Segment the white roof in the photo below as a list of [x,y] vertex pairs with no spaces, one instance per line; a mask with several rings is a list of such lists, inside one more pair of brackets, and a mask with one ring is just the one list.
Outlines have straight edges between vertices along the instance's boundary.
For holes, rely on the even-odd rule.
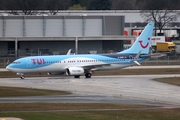
[[[62,16],[125,16],[125,21],[126,23],[141,22],[145,22],[145,20],[141,17],[140,12],[140,10],[61,10],[55,15]],[[39,16],[51,16],[49,10],[40,10],[36,11],[34,15]],[[0,15],[5,16],[11,16],[13,15],[9,13],[12,11],[8,10],[10,11],[0,11]],[[180,14],[180,10],[175,10],[174,12],[178,14]],[[20,14],[18,15],[23,15],[22,11],[16,11]],[[180,21],[180,17],[178,15],[177,21]]]

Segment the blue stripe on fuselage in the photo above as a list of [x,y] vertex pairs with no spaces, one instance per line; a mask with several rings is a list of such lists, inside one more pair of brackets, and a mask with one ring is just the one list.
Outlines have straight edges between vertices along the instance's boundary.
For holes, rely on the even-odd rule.
[[[136,55],[137,54],[102,54],[98,55],[94,54],[82,54],[80,55],[63,55],[45,56],[34,56],[22,58],[18,59],[13,62],[17,63],[21,63],[19,64],[10,64],[10,67],[14,68],[25,69],[34,69],[48,66],[54,64],[58,62],[62,62],[63,61],[71,58],[72,59],[74,58],[76,60],[79,58],[87,58],[96,60],[101,61],[108,64],[117,62],[117,64],[133,64],[128,61],[132,60]],[[138,61],[140,62],[149,58],[150,57],[145,57],[147,58],[139,58]]]

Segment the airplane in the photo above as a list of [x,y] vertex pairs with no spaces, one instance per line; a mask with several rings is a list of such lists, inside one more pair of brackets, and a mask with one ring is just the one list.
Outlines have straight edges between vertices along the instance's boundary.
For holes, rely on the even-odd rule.
[[84,54],[68,55],[70,54],[64,55],[59,55],[39,56],[35,56],[20,58],[16,60],[7,66],[6,69],[13,72],[17,73],[17,75],[20,75],[20,78],[23,79],[25,78],[24,74],[27,73],[44,73],[42,72],[53,74],[65,74],[69,76],[74,76],[74,78],[80,78],[81,75],[85,75],[86,78],[91,78],[92,74],[92,72],[96,71],[105,70],[110,70],[123,68],[137,64],[138,65],[140,65],[140,62],[147,60],[152,56],[149,53],[151,40],[154,26],[154,22],[149,22],[141,34],[130,48],[120,52],[108,54]]

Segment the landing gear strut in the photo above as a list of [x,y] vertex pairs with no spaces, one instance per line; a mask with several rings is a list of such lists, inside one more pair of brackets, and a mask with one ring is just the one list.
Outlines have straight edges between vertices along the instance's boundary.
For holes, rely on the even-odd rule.
[[23,75],[21,75],[20,78],[23,79],[26,77]]
[[91,73],[85,73],[85,77],[87,78],[91,78],[92,74],[91,76]]

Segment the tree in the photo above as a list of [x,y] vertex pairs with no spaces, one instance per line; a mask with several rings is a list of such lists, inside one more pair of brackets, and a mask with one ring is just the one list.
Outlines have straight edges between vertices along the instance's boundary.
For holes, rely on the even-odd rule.
[[136,8],[136,9],[141,10],[147,10],[147,8],[145,8],[145,7],[147,0],[136,0],[135,4]]
[[75,4],[72,6],[70,6],[68,10],[86,10],[86,7],[83,7],[79,4]]
[[14,0],[8,0],[6,5],[6,9],[7,9],[11,11],[11,14],[17,15],[18,13],[17,12],[18,8],[17,3],[16,5]]
[[5,10],[6,8],[6,4],[7,0],[0,0],[0,8],[1,10]]
[[71,1],[73,6],[75,4],[80,4],[80,0],[73,0]]
[[57,14],[59,10],[67,10],[71,3],[70,4],[70,0],[47,0],[46,2],[46,6],[48,10],[49,10],[51,15],[56,15]]
[[48,10],[49,10],[51,15],[56,15],[60,7],[60,4],[58,0],[47,0],[46,2],[46,6]]
[[145,20],[145,21],[149,22],[147,21],[154,21],[155,23],[155,37],[156,35],[156,29],[158,28],[160,30],[160,34],[162,31],[164,26],[165,26],[171,21],[176,21],[177,17],[176,13],[172,10],[143,10],[142,12],[141,10],[141,15]]
[[71,4],[72,0],[61,0],[61,6],[62,10],[68,10],[69,6],[71,6],[72,2]]
[[130,0],[132,1],[128,0],[111,0],[112,4],[112,8],[110,9],[117,10],[130,10],[135,9],[135,4],[136,0]]
[[87,9],[89,5],[93,0],[79,0],[79,4],[82,6],[85,6]]
[[89,8],[90,3],[94,0],[72,0],[72,6],[75,4],[80,4],[80,6],[87,8]]
[[167,25],[170,21],[176,21],[177,17],[177,16],[174,10],[170,10],[166,9],[168,8],[171,1],[169,0],[149,0],[145,3],[147,4],[143,7],[147,8],[147,10],[141,10],[141,15],[145,20],[145,21],[149,22],[147,21],[154,21],[155,23],[155,36],[156,34],[156,29],[159,29],[160,30],[160,34],[162,33],[163,27]]
[[88,9],[91,10],[110,10],[111,8],[111,4],[110,0],[92,0],[89,5]]
[[16,0],[16,4],[17,4],[20,10],[22,10],[22,12],[26,15],[33,15],[31,14],[35,11],[38,4],[38,1],[36,0]]
[[32,15],[32,14],[37,8],[38,4],[39,4],[37,0],[8,0],[7,3],[7,8],[9,8],[12,12],[13,13],[17,13],[14,11],[21,10],[22,10],[22,12],[26,15]]

